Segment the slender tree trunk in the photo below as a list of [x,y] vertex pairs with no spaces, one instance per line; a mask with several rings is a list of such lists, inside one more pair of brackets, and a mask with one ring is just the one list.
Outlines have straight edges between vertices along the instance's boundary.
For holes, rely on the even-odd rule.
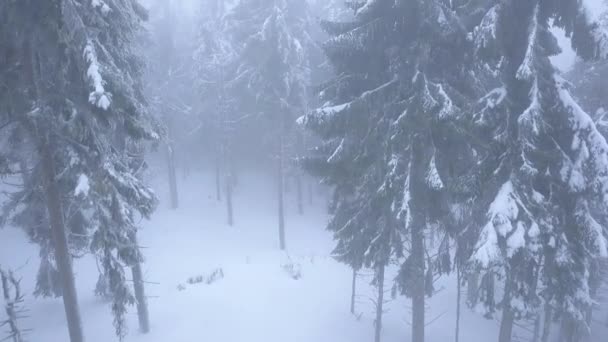
[[576,320],[569,315],[565,314],[561,321],[560,330],[559,342],[577,342],[578,340],[577,324]]
[[467,304],[472,308],[476,306],[478,301],[479,283],[479,274],[477,271],[473,271],[468,275],[467,284]]
[[384,280],[385,266],[381,264],[378,268],[377,281],[378,293],[377,298],[376,309],[375,332],[375,342],[381,342],[382,321],[383,315],[384,293]]
[[221,156],[220,147],[218,146],[216,147],[215,156],[215,181],[216,195],[216,199],[217,201],[221,201],[222,197],[221,196]]
[[538,313],[535,318],[534,322],[534,326],[532,342],[538,342],[540,337],[541,329],[541,317],[540,313]]
[[278,161],[277,177],[278,185],[278,214],[279,236],[279,243],[281,251],[286,249],[285,238],[284,206],[284,152],[284,141],[283,132],[280,132],[279,142]]
[[141,265],[139,262],[132,267],[132,275],[134,283],[134,289],[137,307],[139,326],[141,332],[145,334],[150,331],[149,316],[147,301],[145,294],[145,290]]
[[44,141],[41,145],[41,150],[45,181],[45,185],[46,199],[52,238],[54,243],[55,258],[61,278],[63,293],[63,299],[70,339],[71,342],[83,342],[84,339],[75,283],[74,273],[73,273],[71,256],[69,252],[60,194],[56,182],[55,162],[54,162],[49,141]]
[[303,206],[303,202],[302,183],[301,176],[298,171],[298,173],[296,176],[296,186],[297,202],[299,216],[304,214]]
[[[145,334],[150,331],[149,314],[147,300],[145,293],[145,288],[142,269],[141,266],[141,261],[139,261],[133,265],[131,269],[134,286],[134,291],[137,309],[139,326],[140,332]],[[132,241],[137,245],[137,237],[136,233],[133,233]]]
[[456,264],[457,278],[457,298],[456,319],[455,338],[455,342],[459,342],[460,323],[461,309],[461,288],[462,276],[460,267],[458,263]]
[[412,308],[413,312],[412,319],[412,342],[424,342],[425,338],[425,291],[424,252],[423,248],[424,238],[421,225],[412,228],[412,253],[414,260],[415,274],[413,275],[414,279],[414,286],[412,298]]
[[310,206],[314,205],[313,204],[313,185],[314,184],[310,183],[308,185],[308,201]]
[[227,213],[227,223],[229,226],[233,226],[234,222],[233,213],[232,190],[233,186],[231,176],[227,176],[226,178],[225,176],[226,197]]
[[170,201],[171,209],[177,209],[179,204],[178,201],[178,194],[176,174],[175,158],[174,153],[173,144],[169,142],[167,145],[167,153],[168,171],[170,191]]
[[550,335],[551,331],[552,323],[553,310],[551,305],[547,302],[544,306],[544,319],[542,332],[541,341],[544,342],[548,342],[549,340]]
[[410,166],[410,206],[412,220],[410,226],[411,243],[412,273],[413,280],[412,297],[412,342],[424,342],[425,338],[425,297],[426,293],[425,278],[425,270],[424,231],[426,220],[423,203],[425,198],[427,189],[424,181],[426,174],[425,148],[422,135],[416,133],[412,138],[411,146],[412,154]]
[[511,281],[509,276],[507,276],[504,293],[503,302],[502,316],[500,328],[499,333],[499,342],[511,342],[512,332],[514,320],[515,316],[510,304],[511,300],[511,296],[512,286]]
[[355,314],[356,291],[356,285],[357,271],[354,267],[353,269],[352,276],[352,285],[350,309],[351,314]]

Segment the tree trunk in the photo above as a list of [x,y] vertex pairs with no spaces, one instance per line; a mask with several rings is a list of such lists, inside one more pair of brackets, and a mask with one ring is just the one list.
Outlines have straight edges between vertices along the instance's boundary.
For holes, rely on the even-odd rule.
[[378,268],[377,281],[378,293],[377,298],[376,309],[375,332],[375,342],[381,342],[382,321],[383,315],[384,293],[384,280],[385,266],[381,264]]
[[420,134],[413,135],[411,144],[412,156],[410,164],[410,206],[412,220],[410,226],[411,243],[412,273],[413,280],[412,289],[412,342],[424,342],[425,338],[425,297],[426,293],[425,278],[425,271],[424,230],[426,221],[424,205],[423,206],[427,190],[425,181],[427,160],[425,160],[425,148],[423,138]]
[[54,243],[55,258],[61,278],[63,293],[63,299],[69,333],[71,342],[83,342],[84,340],[81,320],[79,309],[71,256],[69,252],[60,194],[56,182],[55,163],[49,146],[50,142],[46,141],[41,144],[42,161],[44,170],[46,199],[52,238]]
[[468,275],[467,286],[467,303],[469,307],[474,308],[477,304],[478,300],[479,284],[479,274],[477,271],[473,271]]
[[456,264],[457,278],[457,296],[456,319],[455,338],[455,342],[459,342],[460,323],[461,309],[461,270],[458,263]]
[[169,142],[167,145],[167,151],[168,171],[170,191],[170,201],[171,209],[177,209],[179,204],[178,201],[178,194],[176,174],[175,159],[173,145]]
[[532,342],[538,342],[540,337],[541,321],[541,317],[540,313],[538,314],[537,314],[535,318],[534,325],[533,335]]
[[578,340],[577,324],[576,320],[569,315],[565,314],[561,321],[560,330],[559,342],[577,342]]
[[[142,270],[141,265],[141,261],[139,261],[131,267],[132,275],[134,286],[134,291],[136,302],[140,332],[145,334],[150,331],[149,316],[147,301],[145,294],[145,289]],[[132,233],[134,234],[133,242],[137,245],[137,238],[136,233]]]
[[302,185],[301,176],[298,171],[298,173],[296,176],[296,184],[297,204],[299,216],[304,214],[303,207],[303,200]]
[[499,342],[511,342],[512,332],[514,320],[515,316],[510,304],[511,300],[511,296],[512,286],[511,281],[509,276],[507,276],[504,293],[503,302],[502,316],[500,328],[499,333]]
[[356,290],[356,283],[357,271],[354,267],[353,269],[352,276],[352,285],[350,309],[351,314],[355,315],[355,310]]
[[279,139],[278,164],[277,172],[278,189],[278,214],[279,236],[279,243],[281,251],[286,249],[285,238],[284,206],[284,159],[284,141],[283,132],[281,132]]
[[503,310],[500,328],[499,335],[499,342],[511,342],[512,331],[514,320],[514,315],[512,309],[509,307],[504,307]]
[[221,201],[221,155],[219,147],[216,148],[215,165],[215,177],[216,193],[216,197],[217,201]]
[[308,201],[310,206],[314,205],[313,204],[313,184],[311,183],[309,183],[308,188]]
[[412,227],[412,255],[414,259],[415,274],[413,275],[414,279],[414,285],[412,297],[412,342],[424,342],[425,338],[425,295],[424,248],[423,250],[424,236],[422,230],[422,225]]
[[547,302],[544,307],[544,318],[543,327],[542,331],[541,342],[548,342],[549,340],[552,324],[553,314],[553,310],[551,305]]
[[232,191],[233,185],[232,181],[231,176],[227,176],[226,178],[225,176],[226,197],[227,213],[227,224],[232,227],[234,223],[233,212]]

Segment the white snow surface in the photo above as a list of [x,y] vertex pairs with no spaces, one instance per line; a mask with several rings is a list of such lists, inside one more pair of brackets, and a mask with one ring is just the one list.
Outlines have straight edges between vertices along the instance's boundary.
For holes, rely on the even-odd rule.
[[[373,342],[373,307],[369,297],[373,297],[374,289],[369,285],[371,272],[364,270],[358,280],[357,318],[349,313],[351,270],[331,258],[330,253],[334,245],[331,234],[324,229],[328,217],[325,213],[324,190],[316,188],[313,207],[306,205],[303,217],[297,214],[294,185],[286,196],[286,230],[288,254],[278,251],[274,181],[261,176],[241,174],[234,198],[236,224],[233,228],[225,225],[225,203],[215,201],[213,173],[197,173],[179,181],[181,207],[174,211],[167,209],[168,188],[164,176],[153,182],[161,199],[160,209],[140,233],[140,243],[147,260],[143,266],[150,309],[151,332],[145,336],[137,331],[137,317],[133,307],[127,317],[130,330],[124,341],[151,342]],[[26,335],[28,341],[69,341],[62,299],[34,299],[32,295],[38,263],[38,248],[20,231],[10,226],[0,230],[0,266],[13,269],[21,277],[28,317],[20,321],[22,327],[34,329]],[[87,256],[75,261],[76,280],[86,342],[116,342],[109,305],[93,295],[98,269],[93,257]],[[451,277],[440,281],[437,286],[444,289],[429,300],[428,319],[426,342],[453,341],[456,300],[456,280]],[[382,342],[408,341],[410,337],[410,301],[399,296],[388,303],[383,323]],[[485,319],[463,306],[461,325],[461,342],[483,342],[497,340],[498,321]],[[221,267],[225,277],[211,284],[187,284],[187,278],[208,274]],[[393,266],[386,271],[386,290],[390,291],[396,270]],[[285,268],[301,271],[301,278],[294,280]],[[515,335],[526,338],[529,334],[515,327]],[[596,341],[607,330],[599,330]],[[0,313],[0,322],[4,317],[3,309]]]

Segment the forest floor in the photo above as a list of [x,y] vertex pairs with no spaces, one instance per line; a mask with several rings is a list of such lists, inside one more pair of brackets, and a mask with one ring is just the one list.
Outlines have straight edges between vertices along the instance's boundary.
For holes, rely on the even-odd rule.
[[[312,207],[305,196],[304,216],[297,213],[294,186],[286,196],[286,219],[287,253],[278,250],[275,186],[271,179],[251,176],[241,178],[234,196],[235,225],[231,228],[225,224],[225,203],[216,201],[212,176],[208,174],[194,174],[180,180],[180,209],[168,210],[166,185],[159,179],[156,190],[162,200],[159,209],[150,222],[145,222],[139,238],[146,258],[144,269],[151,321],[151,332],[145,336],[138,332],[136,315],[133,309],[128,318],[130,331],[125,341],[155,342],[373,342],[374,307],[371,299],[376,291],[369,285],[372,273],[362,274],[358,280],[357,317],[349,313],[352,271],[330,258],[333,243],[331,235],[324,228],[327,220],[325,196],[315,192]],[[32,342],[68,342],[62,299],[34,299],[32,295],[38,262],[38,251],[36,245],[28,244],[25,235],[15,229],[0,229],[0,266],[14,269],[21,278],[29,316],[20,322],[23,328],[34,329],[25,336]],[[115,342],[109,305],[93,295],[98,271],[94,258],[86,256],[75,261],[80,305],[87,342]],[[456,290],[455,278],[449,276],[437,285],[438,293],[429,300],[427,318],[427,342],[454,341]],[[383,342],[410,341],[409,301],[400,295],[393,300],[390,295],[395,269],[387,273],[386,304],[382,336]],[[484,342],[497,340],[498,321],[486,319],[462,305],[461,342]],[[209,275],[220,267],[224,276],[209,284],[203,283],[189,284],[188,278]],[[514,341],[526,341],[530,333],[518,327]],[[599,330],[593,342],[605,341],[608,330]],[[300,277],[295,280],[290,269],[300,272]]]

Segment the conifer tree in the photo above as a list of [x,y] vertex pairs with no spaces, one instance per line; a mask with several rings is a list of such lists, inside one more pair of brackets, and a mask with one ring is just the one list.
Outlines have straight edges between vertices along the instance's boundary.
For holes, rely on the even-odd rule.
[[[303,117],[300,122],[324,139],[314,156],[307,161],[307,168],[334,187],[331,221],[328,228],[334,232],[338,244],[334,252],[338,259],[356,269],[365,266],[375,270],[375,283],[382,285],[385,267],[394,259],[403,263],[397,281],[402,293],[413,299],[412,341],[424,341],[425,313],[425,297],[433,294],[433,280],[436,275],[450,270],[449,243],[442,243],[440,255],[448,257],[434,260],[427,258],[425,239],[430,230],[438,229],[446,233],[454,233],[453,221],[461,212],[452,209],[469,196],[472,186],[467,177],[473,152],[456,123],[482,92],[486,76],[471,60],[472,45],[467,39],[469,25],[462,20],[470,13],[440,1],[394,1],[373,0],[348,2],[355,14],[353,22],[324,22],[323,26],[332,37],[325,45],[325,51],[337,75],[322,88],[321,95],[327,105]],[[376,323],[376,342],[380,339],[382,307],[378,307]]]
[[269,143],[275,152],[277,168],[279,246],[283,251],[286,247],[284,209],[284,191],[285,173],[288,162],[290,147],[293,147],[294,135],[293,125],[296,118],[306,108],[308,99],[307,87],[310,76],[309,56],[308,52],[313,44],[308,32],[311,21],[306,1],[286,0],[243,0],[238,3],[225,18],[226,31],[233,46],[237,47],[235,64],[227,78],[227,86],[232,98],[239,98],[236,108],[238,112],[255,118],[250,129],[255,136],[264,138],[266,147]]
[[[480,237],[472,255],[472,260],[484,270],[487,288],[484,302],[489,308],[497,303],[502,312],[499,342],[511,341],[514,321],[537,315],[543,301],[546,315],[543,340],[547,340],[554,312],[562,316],[562,338],[566,341],[578,341],[584,329],[584,314],[591,303],[589,292],[590,265],[593,259],[606,253],[605,232],[602,227],[605,218],[606,192],[605,183],[608,146],[591,119],[571,97],[568,87],[551,63],[549,57],[561,52],[551,30],[552,25],[563,29],[571,39],[573,48],[584,59],[605,54],[605,39],[595,24],[589,22],[580,1],[532,1],[512,0],[496,3],[487,12],[474,35],[478,55],[486,66],[499,75],[501,84],[480,101],[480,109],[473,114],[474,134],[491,148],[479,154],[480,194],[477,200]],[[504,288],[502,298],[494,299],[494,279],[500,279]]]
[[159,127],[148,114],[141,89],[143,63],[133,51],[134,37],[147,13],[135,0],[98,0],[81,3],[69,0],[46,2],[22,1],[3,3],[0,34],[7,49],[3,64],[2,83],[14,85],[7,90],[11,101],[2,104],[2,115],[15,122],[10,128],[12,134],[18,130],[24,132],[23,143],[34,152],[24,190],[12,199],[4,214],[18,224],[25,213],[43,213],[37,195],[43,198],[48,216],[39,223],[49,225],[53,250],[61,284],[71,342],[83,341],[72,263],[69,222],[77,214],[92,252],[99,256],[109,285],[116,332],[121,339],[126,334],[125,323],[126,306],[135,302],[125,274],[125,267],[136,266],[142,259],[136,240],[138,216],[148,217],[155,208],[156,200],[153,193],[137,175],[143,163],[136,170],[127,151],[117,147],[117,135],[133,144],[158,138]]

